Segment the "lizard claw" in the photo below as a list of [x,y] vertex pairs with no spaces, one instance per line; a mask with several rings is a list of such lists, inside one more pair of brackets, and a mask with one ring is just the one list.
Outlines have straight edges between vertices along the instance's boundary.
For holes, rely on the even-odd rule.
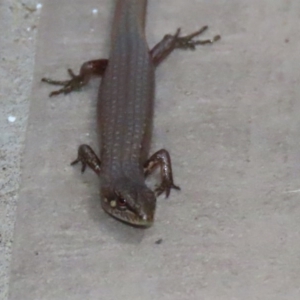
[[185,49],[189,49],[193,50],[195,49],[197,45],[211,44],[217,41],[222,37],[219,35],[214,36],[212,39],[200,40],[193,40],[194,38],[195,37],[200,35],[208,29],[208,26],[203,26],[203,27],[199,29],[199,30],[188,35],[187,36],[179,37],[176,40],[176,48]]
[[161,195],[161,194],[165,192],[165,198],[168,198],[170,194],[171,189],[181,190],[180,189],[180,187],[175,185],[173,182],[165,181],[163,181],[155,190],[157,197]]
[[49,95],[50,97],[58,95],[64,93],[62,94],[67,94],[73,91],[77,91],[80,90],[85,83],[82,75],[77,75],[70,69],[68,69],[68,72],[71,78],[70,80],[61,81],[53,80],[49,78],[42,78],[41,81],[49,84],[56,85],[60,85],[64,87],[60,89],[52,92]]

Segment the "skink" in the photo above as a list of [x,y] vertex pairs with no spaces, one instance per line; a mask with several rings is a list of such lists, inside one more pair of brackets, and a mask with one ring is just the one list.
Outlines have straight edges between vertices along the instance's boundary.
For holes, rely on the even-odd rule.
[[[82,163],[82,173],[89,166],[99,175],[101,183],[100,187],[101,203],[104,210],[110,215],[121,221],[135,226],[148,227],[153,224],[156,205],[156,197],[164,192],[168,198],[171,189],[180,189],[173,182],[170,154],[163,148],[148,158],[151,139],[154,99],[154,68],[176,48],[187,49],[194,49],[197,45],[210,44],[218,40],[220,35],[208,40],[193,40],[206,30],[207,26],[187,36],[181,37],[179,28],[174,35],[166,35],[150,52],[145,37],[145,19],[147,0],[117,0],[114,17],[111,39],[111,47],[109,59],[102,59],[85,62],[82,66],[79,75],[75,75],[72,70],[68,69],[71,79],[64,81],[58,81],[43,77],[42,81],[52,84],[63,85],[61,89],[50,94],[52,96],[62,93],[66,94],[87,84],[92,75],[102,76],[102,81],[99,89],[97,110],[98,116],[100,159],[88,145],[81,145],[78,150],[78,158],[71,164]],[[160,185],[153,192],[145,183],[145,179],[156,167],[160,167],[162,180]]]

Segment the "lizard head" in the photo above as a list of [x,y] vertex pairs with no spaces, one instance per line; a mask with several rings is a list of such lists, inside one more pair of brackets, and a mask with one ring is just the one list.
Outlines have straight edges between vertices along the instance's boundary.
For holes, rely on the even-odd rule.
[[121,221],[134,226],[143,227],[149,227],[153,224],[156,204],[156,197],[153,191],[148,188],[145,184],[136,183],[124,178],[124,179],[116,181],[111,187],[103,186],[101,190],[102,197],[101,201],[103,210],[113,217]]

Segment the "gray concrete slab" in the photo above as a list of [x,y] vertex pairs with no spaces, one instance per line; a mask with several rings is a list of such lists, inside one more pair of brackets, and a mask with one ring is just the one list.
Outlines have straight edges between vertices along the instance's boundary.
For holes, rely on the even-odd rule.
[[1,60],[0,73],[0,300],[6,300],[8,293],[8,278],[12,244],[13,240],[13,231],[15,220],[15,211],[17,203],[20,178],[20,162],[24,147],[25,135],[29,108],[34,59],[35,53],[35,42],[36,30],[38,22],[39,11],[35,10],[37,4],[32,1],[18,1],[2,0],[0,6],[0,56]]
[[[51,88],[40,84],[39,79],[45,75],[64,78],[66,67],[79,67],[81,61],[107,55],[112,1],[80,1],[54,0],[45,2],[40,20],[35,73],[22,173],[22,180],[14,241],[9,300],[60,299],[196,299],[298,299],[300,295],[299,215],[300,207],[299,149],[300,145],[298,116],[300,107],[297,97],[299,89],[298,53],[299,45],[299,3],[280,0],[242,2],[237,0],[225,1],[150,1],[147,28],[150,46],[180,25],[185,33],[208,23],[212,29],[208,34],[222,33],[223,40],[211,47],[203,47],[192,53],[176,52],[157,70],[157,92],[153,150],[165,147],[172,152],[175,178],[182,188],[181,193],[173,193],[169,200],[159,199],[156,222],[153,228],[144,231],[130,228],[110,218],[102,212],[99,204],[97,179],[90,171],[82,176],[77,168],[71,168],[68,164],[76,155],[77,145],[83,142],[96,145],[95,122],[95,99],[98,82],[96,81],[83,92],[47,100],[47,95]],[[99,8],[98,16],[92,16],[92,8]],[[154,243],[159,239],[163,240],[161,244]]]

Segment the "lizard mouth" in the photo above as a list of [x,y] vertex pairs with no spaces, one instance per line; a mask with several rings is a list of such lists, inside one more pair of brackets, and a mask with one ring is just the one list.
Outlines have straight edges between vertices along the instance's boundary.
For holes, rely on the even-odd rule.
[[116,208],[112,208],[108,203],[102,202],[102,207],[105,212],[114,218],[122,222],[135,227],[146,228],[151,227],[153,224],[154,220],[154,216],[152,215],[141,215],[141,216],[132,211],[128,210],[129,209],[124,210]]

